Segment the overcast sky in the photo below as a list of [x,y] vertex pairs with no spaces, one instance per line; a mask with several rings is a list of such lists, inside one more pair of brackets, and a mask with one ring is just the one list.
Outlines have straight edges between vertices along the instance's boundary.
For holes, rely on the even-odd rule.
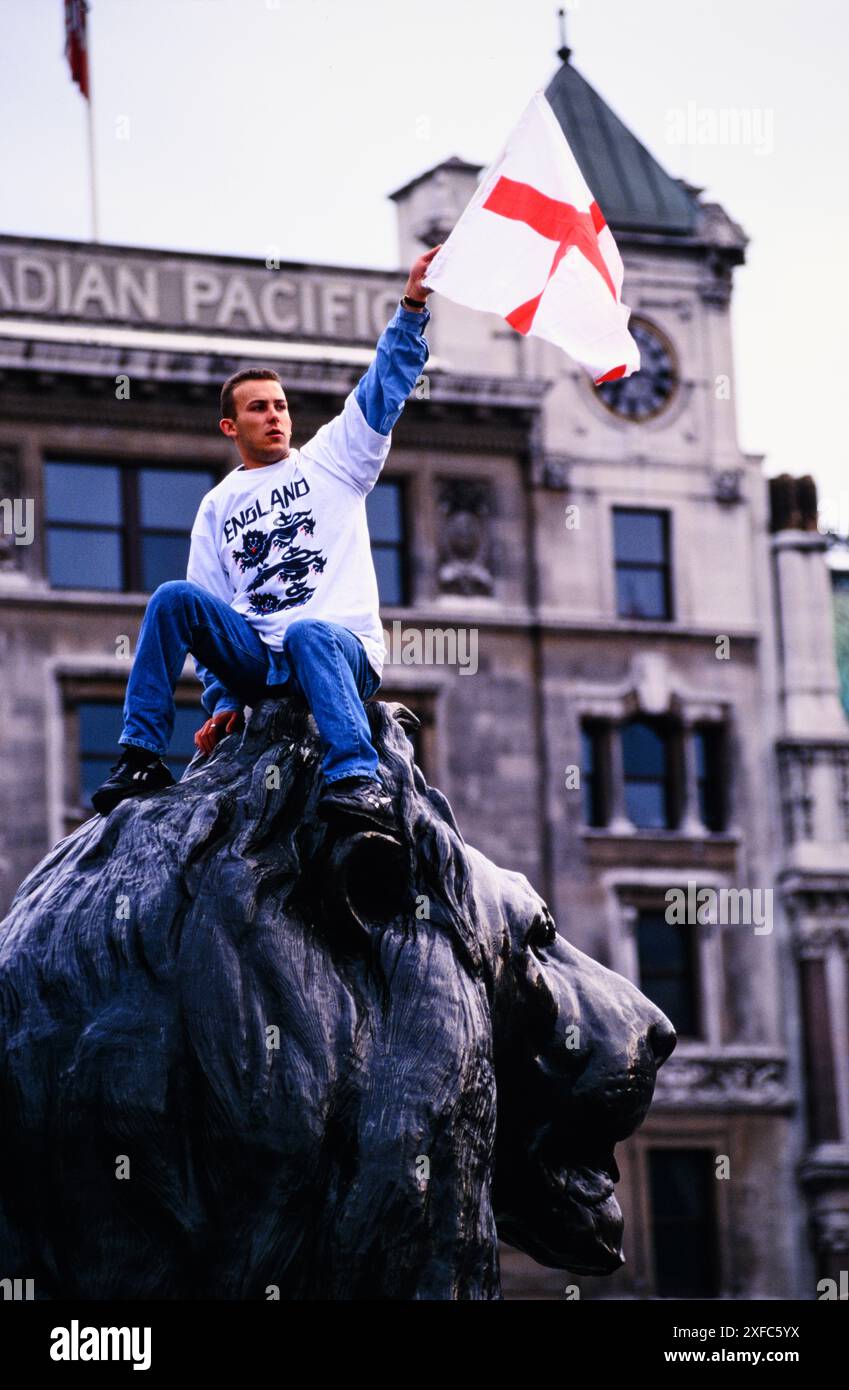
[[[272,245],[284,259],[397,269],[394,208],[386,194],[451,153],[486,165],[494,156],[535,88],[545,86],[557,65],[557,6],[549,0],[91,0],[90,24],[101,241],[264,257]],[[739,431],[744,450],[765,454],[766,472],[815,473],[823,502],[844,531],[849,530],[849,448],[845,416],[849,390],[846,151],[849,124],[849,7],[844,0],[585,0],[565,7],[574,64],[670,173],[704,187],[704,197],[720,202],[751,238],[745,267],[735,273],[734,319]],[[3,42],[0,54],[0,231],[76,239],[90,238],[86,105],[69,78],[63,54],[63,0],[0,0]],[[675,142],[669,112],[747,112],[753,124],[750,144]]]

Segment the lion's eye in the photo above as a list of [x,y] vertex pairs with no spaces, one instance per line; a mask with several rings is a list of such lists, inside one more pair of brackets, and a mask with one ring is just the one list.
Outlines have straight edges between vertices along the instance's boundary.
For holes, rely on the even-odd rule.
[[528,945],[535,949],[543,949],[550,946],[555,942],[557,936],[556,925],[548,913],[538,915],[534,922],[528,937]]

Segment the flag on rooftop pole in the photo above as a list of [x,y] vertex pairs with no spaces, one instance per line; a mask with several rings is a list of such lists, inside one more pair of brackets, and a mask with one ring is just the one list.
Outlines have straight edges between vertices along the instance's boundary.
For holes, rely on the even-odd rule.
[[69,62],[72,80],[77,83],[84,97],[89,98],[87,37],[86,30],[86,12],[88,7],[85,0],[65,0],[65,29],[66,39],[65,54]]
[[629,376],[640,367],[639,350],[627,327],[631,311],[621,300],[624,268],[615,240],[571,150],[554,112],[541,89],[535,93],[496,161],[484,172],[476,191],[429,268],[424,284],[460,304],[500,315],[520,333],[540,337],[560,347],[589,372],[596,384]]
[[86,0],[65,0],[65,55],[68,60],[72,81],[76,83],[87,103],[90,183],[90,197],[92,224],[92,238],[95,242],[99,239],[97,202],[93,104],[91,90],[87,20],[89,6]]

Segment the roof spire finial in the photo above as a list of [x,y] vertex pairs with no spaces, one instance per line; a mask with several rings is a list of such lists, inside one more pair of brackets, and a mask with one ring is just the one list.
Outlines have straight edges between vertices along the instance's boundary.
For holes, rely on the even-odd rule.
[[558,56],[563,63],[567,63],[573,50],[567,45],[566,31],[565,8],[561,7],[557,12],[559,21],[560,37],[560,46],[558,50]]

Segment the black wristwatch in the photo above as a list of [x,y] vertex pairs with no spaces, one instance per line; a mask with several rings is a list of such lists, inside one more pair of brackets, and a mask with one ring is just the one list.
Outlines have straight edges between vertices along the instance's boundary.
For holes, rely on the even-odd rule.
[[426,300],[418,300],[406,295],[402,297],[401,303],[406,307],[415,310],[426,307]]

